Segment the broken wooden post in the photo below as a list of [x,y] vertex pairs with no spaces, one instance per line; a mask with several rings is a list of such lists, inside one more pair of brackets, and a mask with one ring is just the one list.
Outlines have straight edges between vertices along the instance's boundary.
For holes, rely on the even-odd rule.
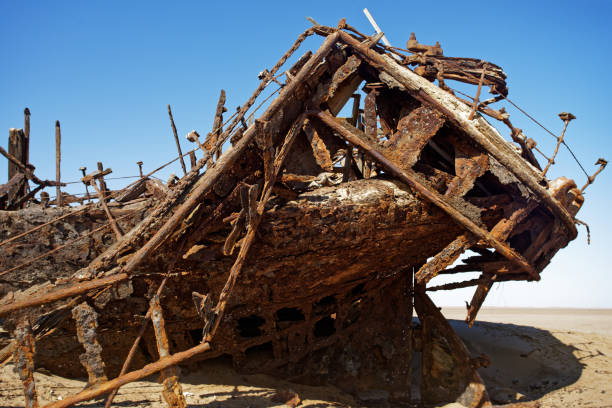
[[[88,183],[95,189],[98,196],[100,202],[103,207],[106,214],[109,220],[111,226],[118,240],[120,240],[123,234],[122,233],[107,205],[105,196],[106,186],[104,182],[103,176],[111,173],[112,171],[110,168],[105,170],[102,167],[102,163],[98,161],[98,170],[82,178],[83,183]],[[96,179],[100,184],[100,188],[96,184]]]
[[480,95],[486,72],[487,66],[488,68],[488,63],[485,63],[482,69],[482,71],[477,90],[476,95],[474,99],[472,109],[468,117],[468,120],[473,120],[478,107]]
[[[217,141],[222,133],[223,119],[223,113],[227,111],[225,107],[226,95],[225,90],[221,89],[216,110],[212,129],[211,133],[212,137],[211,139],[213,146]],[[219,159],[221,150],[219,149],[216,153],[216,158]]]
[[[21,129],[10,128],[9,131],[9,151],[8,153],[18,160],[18,162],[24,166],[27,164],[27,158],[28,154],[27,149],[27,140],[24,131]],[[8,179],[9,181],[20,172],[24,173],[21,167],[9,160],[8,167]],[[16,200],[22,197],[26,194],[27,182],[20,182],[20,184],[15,191],[14,198]],[[27,174],[23,174],[27,177]]]
[[[142,169],[143,162],[141,161],[137,161],[136,164],[138,165],[139,169],[139,177],[142,178],[144,177]],[[183,164],[184,166],[184,163]]]
[[[181,385],[178,381],[178,370],[176,366],[170,366],[162,370],[161,376],[163,387],[162,395],[170,408],[186,408],[187,405],[183,394]],[[160,359],[166,357],[170,356],[169,343],[165,328],[165,321],[163,317],[162,309],[159,301],[159,297],[156,293],[150,301],[151,315],[151,320],[154,330],[157,348]]]
[[554,151],[552,156],[548,160],[547,164],[542,172],[542,175],[545,176],[548,170],[553,163],[554,165],[554,160],[559,150],[560,145],[563,143],[566,130],[569,124],[572,120],[577,118],[572,114],[567,112],[563,112],[558,115],[564,123],[564,127],[561,134],[557,139],[557,143]]
[[94,309],[85,302],[84,302],[72,309],[72,315],[76,323],[77,337],[79,341],[85,350],[85,352],[79,356],[79,360],[86,370],[88,375],[88,381],[87,386],[96,386],[108,380],[104,372],[104,364],[101,357],[102,348],[99,343],[96,337],[96,332],[98,325],[97,317],[98,315]]
[[25,163],[23,164],[28,164],[29,162],[29,155],[30,133],[30,116],[31,116],[29,108],[26,107],[24,110],[24,124],[25,146]]
[[190,164],[192,170],[197,165],[197,161],[194,150],[189,152]]
[[17,343],[13,353],[14,363],[14,370],[19,376],[24,388],[25,408],[35,408],[39,407],[34,378],[34,367],[35,341],[28,318],[24,315],[20,319],[15,330],[15,338]]
[[[86,192],[86,196],[89,202],[91,201],[90,195],[89,194],[88,185],[87,183],[83,183],[85,186]],[[84,166],[83,166],[78,169],[81,171],[83,177],[86,177],[86,169],[88,169]]]
[[111,170],[107,173],[104,172],[103,163],[101,162],[97,162],[97,166],[98,172],[101,172],[100,187],[100,188],[105,198],[108,194],[107,190],[107,186],[103,178],[104,175],[109,174],[110,174]]
[[[167,107],[173,133],[178,152],[181,165],[184,174],[187,174],[182,152],[178,136],[176,127],[174,122],[170,104],[168,104]],[[141,173],[141,178],[142,176],[142,171]]]
[[415,308],[422,325],[422,366],[421,399],[427,404],[438,406],[442,403],[455,400],[466,406],[477,407],[492,407],[486,388],[476,368],[478,368],[477,361],[470,356],[468,349],[432,301],[424,292],[424,285],[416,285],[415,296]]
[[57,119],[55,126],[56,157],[56,207],[62,207],[63,203],[61,189],[60,185],[61,173],[60,169],[61,159],[61,134],[60,123]]
[[[138,334],[131,347],[125,359],[120,372],[119,377],[123,376],[127,371],[129,369],[134,356],[139,346],[141,340],[144,335],[149,323],[152,311],[151,305],[149,306],[143,322],[140,329]],[[119,389],[120,388],[114,388],[107,398],[104,408],[110,408],[111,404]],[[167,275],[162,281],[156,292],[157,297],[161,296],[163,290],[168,279]],[[173,265],[167,270],[170,272]],[[177,255],[180,254],[181,251],[177,251]]]
[[194,130],[192,130],[187,134],[186,139],[189,141],[193,143],[197,143],[199,147],[205,155],[206,155],[208,151],[206,147],[201,143],[199,138],[200,136],[198,132]]

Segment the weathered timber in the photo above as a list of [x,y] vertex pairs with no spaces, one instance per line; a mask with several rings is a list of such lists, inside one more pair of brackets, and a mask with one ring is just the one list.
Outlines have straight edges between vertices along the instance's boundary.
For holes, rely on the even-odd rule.
[[60,185],[61,179],[61,133],[60,122],[56,120],[55,127],[55,142],[56,152],[55,156],[56,172],[56,204],[59,208],[63,206],[63,199]]
[[15,331],[15,338],[17,342],[14,351],[14,370],[18,375],[24,386],[25,408],[36,408],[39,406],[34,378],[34,366],[35,342],[28,318],[24,315],[20,320]]
[[[176,144],[179,157],[180,164],[184,174],[185,176],[187,173],[186,168],[182,152],[180,144],[176,127],[174,121],[170,104],[168,104],[167,107],[169,117],[174,138]],[[141,177],[142,175],[142,169],[141,172]]]
[[[25,166],[27,164],[28,150],[28,145],[26,136],[23,130],[11,128],[9,131],[9,139],[8,143],[9,149],[8,153],[17,159],[17,161]],[[18,172],[22,171],[22,168],[18,167],[16,163],[9,161],[8,166],[8,180],[11,180]],[[14,199],[16,200],[22,197],[26,194],[26,185],[24,181],[14,193]]]
[[[149,324],[152,311],[151,305],[150,305],[146,315],[139,331],[124,361],[120,372],[118,376],[120,377],[124,375],[129,369],[137,349]],[[108,396],[105,404],[105,408],[110,408],[114,398],[118,392],[119,388],[115,388]],[[166,276],[161,283],[158,288],[155,296],[159,297],[163,290],[168,279]]]
[[419,269],[415,276],[417,283],[420,284],[426,283],[434,277],[443,269],[447,267],[457,260],[458,257],[476,241],[474,237],[469,234],[463,234],[458,236],[455,240],[445,247],[442,251],[437,254],[429,261]]
[[104,364],[101,357],[102,348],[97,340],[96,335],[98,324],[98,313],[89,305],[85,301],[72,309],[72,314],[76,324],[77,332],[77,337],[86,352],[79,356],[79,360],[86,370],[88,375],[88,386],[96,386],[108,380],[104,372]]
[[[187,406],[180,383],[178,381],[178,372],[176,366],[170,366],[163,369],[161,378],[163,386],[162,394],[166,402],[170,408],[186,408]],[[150,302],[151,320],[155,335],[158,354],[162,358],[170,356],[170,352],[168,338],[166,332],[163,314],[158,295],[154,295]]]
[[415,296],[415,308],[423,326],[423,350],[421,394],[423,402],[427,404],[437,405],[449,401],[456,401],[465,406],[474,407],[492,407],[484,383],[476,370],[466,347],[436,306],[424,292],[424,286],[417,286]]

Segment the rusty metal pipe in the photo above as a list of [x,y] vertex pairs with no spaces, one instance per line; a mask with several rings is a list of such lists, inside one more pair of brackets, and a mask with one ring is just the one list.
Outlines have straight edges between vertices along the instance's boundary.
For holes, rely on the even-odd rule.
[[76,283],[64,289],[60,289],[49,292],[41,296],[31,297],[25,300],[15,302],[0,306],[0,316],[3,316],[11,312],[25,308],[39,306],[48,303],[84,293],[94,289],[114,284],[128,279],[128,275],[125,273],[119,273],[104,278],[83,282]]

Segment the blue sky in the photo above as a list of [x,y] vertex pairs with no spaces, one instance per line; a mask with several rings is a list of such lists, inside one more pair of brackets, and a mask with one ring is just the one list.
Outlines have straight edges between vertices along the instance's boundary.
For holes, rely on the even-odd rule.
[[[519,1],[509,2],[359,2],[163,2],[145,1],[65,2],[20,2],[0,0],[0,130],[23,126],[23,109],[27,106],[32,111],[31,160],[41,178],[54,178],[54,120],[61,120],[63,153],[62,174],[65,180],[78,180],[80,165],[93,169],[98,161],[113,169],[113,176],[137,175],[136,160],[143,160],[145,172],[176,156],[165,106],[171,104],[184,151],[190,146],[183,136],[193,128],[204,134],[210,129],[220,88],[226,89],[231,110],[244,102],[258,83],[257,74],[265,68],[270,68],[309,24],[304,17],[309,15],[322,24],[335,25],[342,17],[366,34],[374,32],[361,11],[367,6],[393,45],[403,46],[413,30],[422,43],[440,42],[446,55],[482,58],[500,65],[508,75],[509,97],[558,134],[563,124],[556,114],[566,110],[578,117],[568,128],[566,139],[590,174],[598,157],[612,158],[609,125],[611,116],[609,80],[612,2]],[[494,288],[486,304],[500,306],[612,307],[611,246],[607,241],[612,228],[609,213],[611,183],[610,168],[587,190],[586,202],[578,217],[591,225],[592,244],[587,246],[584,228],[578,238],[557,255],[538,283],[507,283]],[[539,147],[550,154],[555,140],[511,107],[507,108],[514,124],[539,143]],[[585,183],[584,175],[563,147],[557,162],[548,175],[575,178],[579,186]],[[461,290],[435,297],[438,304],[461,305],[471,297],[471,290]],[[322,40],[315,37],[304,43],[304,49],[316,49]],[[0,160],[0,183],[7,180],[7,165]],[[164,180],[170,172],[181,173],[177,165],[160,174]],[[82,185],[74,184],[69,191],[81,193]],[[126,184],[123,179],[115,187]]]

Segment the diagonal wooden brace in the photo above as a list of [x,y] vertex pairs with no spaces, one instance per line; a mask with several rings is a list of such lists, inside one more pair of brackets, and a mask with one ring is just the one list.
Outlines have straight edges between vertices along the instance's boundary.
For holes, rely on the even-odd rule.
[[[120,240],[123,235],[120,229],[108,207],[106,201],[104,192],[102,191],[105,187],[103,179],[103,176],[112,173],[112,169],[108,168],[104,170],[98,170],[91,173],[82,178],[83,183],[89,184],[95,189],[98,196],[99,200],[102,205],[117,239]],[[97,187],[96,181],[99,181],[101,187]]]
[[423,284],[428,282],[442,270],[446,268],[454,262],[466,250],[477,241],[476,237],[469,233],[460,235],[449,244],[424,265],[419,270],[415,275],[416,280],[418,284]]

